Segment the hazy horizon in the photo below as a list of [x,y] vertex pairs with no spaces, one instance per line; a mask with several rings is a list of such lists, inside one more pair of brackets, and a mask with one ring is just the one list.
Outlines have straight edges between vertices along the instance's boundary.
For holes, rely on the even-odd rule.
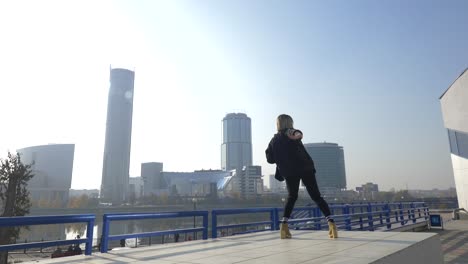
[[439,97],[468,65],[468,37],[466,33],[468,1],[326,1],[198,1],[178,0],[174,1],[22,1],[0,2],[0,31],[4,39],[0,44],[0,78],[1,88],[0,107],[4,125],[0,131],[0,157],[6,157],[7,152],[26,147],[51,143],[75,143],[75,155],[72,189],[99,189],[101,183],[109,76],[109,65],[135,70],[135,82],[130,177],[139,176],[141,162],[164,162],[164,171],[189,171],[221,168],[221,121],[228,112],[245,112],[252,120],[253,164],[262,166],[265,183],[275,167],[265,161],[264,151],[275,130],[275,117],[286,112],[294,118],[295,126],[304,132],[304,143],[325,142],[338,143],[344,150],[348,190],[370,181],[379,184],[379,189],[446,189],[454,186],[447,132],[443,125]]

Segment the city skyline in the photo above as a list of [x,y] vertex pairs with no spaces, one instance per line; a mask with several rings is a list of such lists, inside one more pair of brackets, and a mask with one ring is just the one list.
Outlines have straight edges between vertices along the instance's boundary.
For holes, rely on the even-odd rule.
[[106,1],[30,2],[28,10],[19,2],[0,2],[0,26],[5,40],[0,45],[0,81],[1,85],[0,109],[9,128],[0,130],[0,156],[23,147],[53,143],[72,143],[76,145],[72,188],[100,188],[107,102],[109,65],[138,71],[135,89],[130,176],[138,176],[141,162],[162,161],[167,171],[189,171],[219,168],[219,152],[222,141],[220,122],[226,113],[245,112],[252,120],[253,164],[261,165],[264,176],[274,173],[274,167],[266,163],[264,151],[275,130],[275,117],[285,112],[294,118],[296,127],[304,132],[304,143],[323,142],[336,142],[346,149],[345,163],[348,190],[367,182],[377,182],[381,189],[447,188],[454,186],[447,134],[443,124],[438,98],[468,65],[466,28],[468,3],[461,1],[442,2],[430,1],[359,2],[333,1],[325,3],[302,1],[288,4],[274,1],[216,1],[192,2],[182,1]]

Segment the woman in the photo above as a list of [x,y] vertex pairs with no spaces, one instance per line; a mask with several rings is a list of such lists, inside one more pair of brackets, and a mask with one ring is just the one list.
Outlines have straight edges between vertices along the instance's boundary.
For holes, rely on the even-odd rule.
[[280,235],[281,239],[292,237],[288,227],[288,220],[290,217],[298,196],[299,187],[301,179],[310,196],[325,216],[328,222],[329,228],[329,238],[338,238],[337,230],[328,205],[326,201],[322,198],[318,188],[315,176],[316,171],[312,159],[306,151],[301,140],[303,136],[302,132],[293,128],[293,119],[288,115],[283,114],[277,117],[276,123],[278,131],[271,140],[266,151],[267,162],[272,164],[276,163],[277,166],[275,178],[281,180],[283,177],[286,181],[288,193],[287,201],[285,205],[284,212],[280,227]]

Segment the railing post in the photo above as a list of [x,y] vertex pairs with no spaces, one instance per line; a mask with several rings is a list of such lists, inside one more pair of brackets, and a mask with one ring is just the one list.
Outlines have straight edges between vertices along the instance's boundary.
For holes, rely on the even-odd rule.
[[102,238],[101,249],[101,253],[106,253],[108,250],[108,245],[109,227],[110,223],[108,219],[106,214],[104,214],[103,219],[103,226],[102,235],[101,240]]
[[429,217],[429,208],[425,206],[427,205],[424,203],[423,202],[424,213],[424,217],[426,221],[427,221],[427,220]]
[[368,218],[368,223],[369,229],[370,231],[374,231],[373,227],[373,223],[372,208],[372,204],[370,203],[369,202],[367,206]]
[[85,255],[91,255],[92,251],[93,234],[94,228],[94,218],[92,219],[90,219],[87,224],[86,236],[87,240],[85,244]]
[[315,208],[314,209],[314,216],[316,219],[315,218],[316,224],[315,223],[316,227],[317,230],[321,230],[321,224],[320,220],[321,212],[319,208],[317,207]]
[[416,223],[415,210],[415,206],[413,202],[412,201],[410,206],[411,208],[411,214],[413,221],[413,223]]
[[275,207],[275,230],[279,230],[280,228],[279,222],[280,220],[279,209]]
[[217,214],[215,210],[213,210],[212,213],[212,238],[217,238]]
[[387,229],[391,229],[391,222],[390,217],[391,211],[390,207],[388,203],[386,203],[384,207],[385,213],[386,222],[387,226],[386,224]]
[[204,240],[208,239],[208,212],[205,212],[203,215],[203,232],[202,237],[203,235],[202,239]]
[[349,204],[346,204],[343,209],[343,213],[345,214],[345,229],[347,230],[351,230],[351,223],[350,208]]
[[271,208],[270,213],[270,222],[271,220],[270,230],[276,230],[277,221],[276,217],[277,219],[277,208]]
[[380,211],[379,215],[380,221],[380,225],[383,225],[383,214],[382,210],[383,212],[385,208],[385,205],[382,206],[381,204],[379,211]]
[[403,204],[400,202],[398,205],[399,209],[400,219],[401,226],[402,225],[406,224],[404,222],[403,208]]

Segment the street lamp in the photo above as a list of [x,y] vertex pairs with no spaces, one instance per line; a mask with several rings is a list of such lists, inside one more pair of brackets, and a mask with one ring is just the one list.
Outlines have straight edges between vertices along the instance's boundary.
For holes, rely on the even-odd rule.
[[285,206],[285,201],[286,199],[284,197],[280,200],[282,200],[283,206],[284,208]]

